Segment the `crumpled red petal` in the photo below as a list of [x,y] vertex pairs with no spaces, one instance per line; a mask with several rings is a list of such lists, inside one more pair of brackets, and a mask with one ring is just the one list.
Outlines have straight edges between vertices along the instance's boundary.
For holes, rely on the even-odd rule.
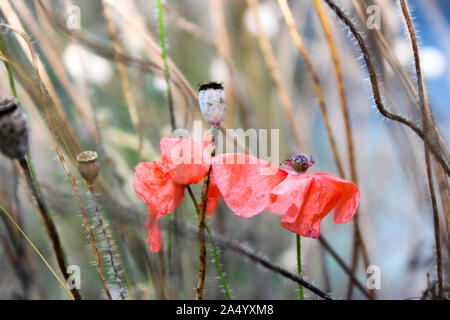
[[334,207],[335,211],[335,223],[346,223],[353,217],[356,212],[359,202],[360,196],[359,191],[357,186],[351,182],[342,179],[330,173],[316,173],[312,174],[289,174],[287,178],[275,188],[271,192],[272,205],[269,207],[269,211],[283,214],[281,225],[291,231],[305,237],[316,238],[320,235],[320,222]]
[[132,185],[135,191],[140,198],[145,201],[151,211],[158,214],[166,214],[174,210],[182,201],[184,197],[184,186],[175,183],[172,177],[172,168],[167,164],[157,161],[151,162],[140,162],[135,168],[135,176]]
[[270,195],[270,191],[282,181],[286,178],[287,173],[268,162],[246,154],[223,154],[212,158],[212,175],[215,183],[222,194],[227,205],[237,216],[249,218],[258,214],[265,210],[271,204]]
[[171,165],[173,178],[176,183],[182,185],[195,184],[199,183],[208,172],[211,160],[210,159],[210,152],[208,146],[204,143],[193,140],[180,137],[172,139],[165,137],[160,140],[160,143],[162,161]]
[[148,236],[147,241],[150,247],[151,252],[156,253],[160,251],[161,245],[160,219],[162,215],[155,213],[153,213],[149,208],[149,214],[145,225],[147,230],[148,230]]

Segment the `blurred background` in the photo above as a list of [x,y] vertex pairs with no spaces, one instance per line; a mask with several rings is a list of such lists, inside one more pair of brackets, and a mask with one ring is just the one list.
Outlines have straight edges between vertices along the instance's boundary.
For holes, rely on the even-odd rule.
[[[171,220],[195,228],[198,221],[188,195],[178,210],[162,219],[164,249],[160,255],[151,253],[146,243],[145,221],[147,208],[130,187],[137,162],[159,160],[159,138],[171,135],[171,127],[161,48],[157,1],[121,0],[112,1],[0,0],[0,21],[25,34],[30,40],[47,94],[47,106],[39,91],[39,85],[28,46],[17,32],[1,26],[2,60],[10,64],[16,84],[18,98],[31,123],[30,159],[42,192],[55,222],[70,263],[79,266],[81,271],[81,295],[87,299],[105,299],[76,193],[57,155],[45,115],[47,107],[69,170],[75,179],[86,210],[96,230],[93,201],[75,166],[75,157],[81,150],[97,150],[101,165],[101,175],[96,184],[97,198],[115,241],[130,299],[193,299],[198,268],[198,244],[195,238],[167,230]],[[280,159],[295,153],[312,154],[316,161],[312,172],[329,172],[351,179],[351,163],[340,92],[330,49],[315,3],[311,1],[288,1],[297,32],[303,42],[322,89],[328,118],[342,166],[338,168],[311,75],[286,23],[277,1],[200,0],[167,1],[162,4],[170,84],[177,127],[190,128],[195,120],[202,120],[196,98],[198,83],[223,80],[227,94],[228,108],[224,128],[280,129]],[[410,129],[383,117],[375,106],[368,74],[359,47],[345,26],[325,3],[321,1],[338,53],[354,152],[355,169],[361,194],[359,225],[370,263],[380,267],[382,288],[375,291],[379,299],[400,299],[419,298],[436,277],[433,219],[429,197],[422,140]],[[357,26],[370,50],[385,106],[390,110],[421,126],[420,109],[414,98],[417,88],[411,46],[398,1],[388,0],[336,1]],[[409,0],[409,4],[419,39],[421,60],[435,122],[444,142],[450,140],[448,96],[450,85],[450,2],[443,0]],[[8,234],[8,220],[0,221],[0,299],[67,299],[66,295],[44,264],[18,233]],[[238,242],[296,274],[295,235],[279,226],[281,217],[265,212],[251,219],[237,218],[221,201],[215,213],[207,219],[213,232]],[[220,259],[234,299],[297,299],[297,284],[262,268],[233,250],[219,250]],[[21,224],[26,233],[52,265],[56,267],[50,243],[17,164],[8,158],[0,156],[0,202]],[[303,238],[303,274],[304,278],[340,300],[348,297],[349,277],[317,240]],[[322,221],[322,234],[348,266],[352,265],[355,220],[345,225],[335,225],[331,216]],[[209,250],[205,299],[225,299]],[[448,255],[449,244],[443,201],[436,184],[442,234],[443,271],[446,280],[450,271]],[[2,62],[0,69],[0,97],[12,96],[7,71]],[[372,4],[379,9],[380,28],[367,29],[368,8]],[[355,271],[362,284],[366,283],[366,266],[360,253]],[[15,254],[13,243],[21,243],[26,254]],[[351,298],[366,299],[356,287]],[[199,199],[201,186],[196,184],[192,189]],[[318,298],[306,290],[308,299]],[[107,275],[113,289],[113,274]]]

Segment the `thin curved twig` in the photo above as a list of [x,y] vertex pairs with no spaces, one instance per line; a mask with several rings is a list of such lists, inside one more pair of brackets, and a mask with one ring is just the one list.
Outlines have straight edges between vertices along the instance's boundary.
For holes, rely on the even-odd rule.
[[[39,211],[51,241],[58,265],[63,276],[66,281],[70,278],[67,269],[66,255],[61,243],[60,238],[55,225],[48,211],[47,206],[44,201],[42,196],[38,190],[33,180],[31,172],[30,167],[26,158],[22,158],[19,162],[22,169],[26,178],[27,183],[30,190],[37,203]],[[73,296],[76,300],[80,300],[81,296],[76,288],[72,288],[71,291]]]
[[[299,284],[321,297],[327,300],[334,300],[331,296],[312,284],[283,268],[271,262],[265,257],[258,254],[236,242],[225,238],[221,236],[214,236],[207,234],[205,238],[208,242],[212,242],[224,249],[230,249],[247,257],[251,260],[270,270],[275,272]],[[179,224],[175,224],[175,231],[180,233],[185,236],[196,237],[198,233],[198,231],[192,228]]]
[[[343,116],[345,128],[347,144],[347,149],[350,168],[350,179],[356,184],[358,184],[358,177],[356,169],[355,155],[350,122],[350,117],[347,102],[341,65],[339,59],[338,50],[331,31],[331,27],[320,0],[314,0],[314,4],[327,40],[330,50],[338,86],[338,90],[340,101],[341,111]],[[354,218],[354,238],[352,266],[352,272],[354,273],[356,269],[357,259],[357,250],[361,249],[366,268],[370,265],[365,244],[361,234],[359,222],[359,213]],[[350,297],[354,282],[350,280],[349,289],[349,295]],[[375,299],[375,291],[371,289],[371,293]]]
[[[54,224],[48,212],[47,206],[37,189],[32,177],[30,168],[26,159],[26,158],[18,160],[21,166],[27,179],[27,182],[30,189],[38,204],[38,207],[41,214],[50,237],[61,272],[67,281],[69,278],[66,265],[66,257]],[[57,143],[50,117],[47,108],[47,98],[40,74],[35,52],[30,41],[25,33],[7,24],[0,23],[0,26],[11,30],[23,39],[28,47],[32,59],[34,70],[38,79],[38,81],[45,107],[47,119],[49,124],[58,154],[62,156],[61,152]],[[81,300],[81,296],[76,288],[71,289],[73,297],[77,300]],[[64,159],[62,159],[63,164],[65,165]]]
[[442,262],[440,239],[439,214],[437,209],[436,196],[434,188],[430,154],[429,152],[430,144],[429,140],[431,135],[429,133],[432,129],[430,126],[431,122],[430,120],[432,116],[431,111],[425,100],[426,100],[425,95],[425,84],[421,69],[418,45],[414,27],[409,12],[408,6],[405,0],[400,0],[400,4],[410,38],[415,62],[415,66],[417,77],[417,83],[421,110],[425,136],[424,145],[426,168],[433,213],[435,239],[437,262],[438,290],[438,299],[442,299],[443,295]]
[[[423,140],[425,136],[424,132],[414,123],[397,114],[392,113],[385,108],[382,100],[376,72],[370,56],[369,51],[360,33],[354,24],[338,6],[331,0],[324,0],[327,4],[343,22],[348,28],[357,41],[359,46],[360,47],[366,64],[370,79],[373,96],[376,106],[380,113],[386,118],[403,124],[412,130]],[[446,160],[442,157],[438,146],[431,144],[430,146],[430,150],[448,175],[450,176],[450,168]]]

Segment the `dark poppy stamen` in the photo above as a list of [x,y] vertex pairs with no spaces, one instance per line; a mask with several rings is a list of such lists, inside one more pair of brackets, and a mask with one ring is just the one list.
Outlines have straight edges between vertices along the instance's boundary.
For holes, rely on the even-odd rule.
[[299,173],[303,173],[307,171],[314,163],[314,160],[312,156],[306,156],[302,154],[295,154],[283,160],[282,164],[287,166]]

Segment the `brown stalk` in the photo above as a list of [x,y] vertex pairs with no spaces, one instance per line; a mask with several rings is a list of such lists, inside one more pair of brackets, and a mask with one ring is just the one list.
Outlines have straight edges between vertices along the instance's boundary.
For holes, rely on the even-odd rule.
[[415,31],[410,15],[408,6],[405,0],[400,0],[400,4],[410,38],[413,52],[414,54],[415,66],[417,77],[417,84],[419,95],[419,101],[421,106],[424,136],[424,146],[427,175],[433,213],[435,239],[437,262],[438,290],[438,299],[442,300],[443,294],[442,263],[440,237],[439,216],[433,181],[430,152],[429,153],[430,143],[429,139],[433,136],[429,132],[434,129],[430,127],[432,116],[431,110],[428,103],[425,91],[425,87],[426,85],[422,74],[419,53]]
[[341,65],[339,60],[339,56],[336,44],[332,33],[330,24],[320,0],[314,0],[314,4],[320,20],[330,51],[333,63],[337,83],[341,109],[343,115],[345,127],[347,144],[347,149],[349,157],[350,167],[350,176],[352,181],[357,184],[358,182],[355,160],[354,149],[352,135],[352,131],[350,123],[350,117],[346,97],[344,82]]
[[[138,61],[132,57],[127,56],[123,54],[119,56],[122,60],[131,65],[135,63],[139,66],[146,68],[146,70],[152,70],[153,66],[152,63],[140,61]],[[38,57],[32,57],[30,58],[35,66],[35,69],[39,68],[41,64]],[[50,11],[40,2],[42,8],[52,22],[51,17],[52,17]],[[64,136],[60,136],[60,137],[65,145],[65,143]],[[80,200],[80,205],[83,206],[78,192],[76,192]],[[127,276],[125,270],[124,271],[124,277],[127,281]],[[44,107],[48,106],[46,101],[44,101],[44,102]],[[109,51],[106,52],[111,53],[111,58],[113,55],[113,51],[109,52]],[[53,99],[51,92],[49,92],[51,98]],[[64,25],[64,31],[67,31],[67,27],[66,29]],[[52,84],[50,82],[47,86],[47,87]],[[45,115],[49,115],[48,111]],[[55,131],[59,131],[58,127]],[[70,182],[74,182],[73,178]],[[119,262],[120,260],[120,256],[118,256]],[[33,62],[38,62],[37,65]],[[99,49],[103,51],[104,48]],[[45,74],[45,69],[43,70],[44,74]],[[75,38],[79,39],[76,35]],[[88,42],[86,43],[90,44],[92,43]],[[24,79],[28,81],[30,79]],[[76,188],[76,185],[74,185],[74,188]],[[116,250],[115,246],[113,249]],[[32,52],[31,56],[34,54]],[[67,126],[70,127],[70,124]],[[100,54],[104,52],[102,51]],[[54,134],[53,132],[52,130],[52,134]],[[82,206],[82,210],[84,209]]]
[[[46,205],[41,195],[35,185],[32,177],[30,168],[26,159],[24,158],[19,160],[20,165],[24,173],[29,188],[38,205],[38,208],[46,229],[51,241],[53,249],[55,253],[56,259],[61,272],[65,280],[68,281],[70,277],[67,271],[66,256],[59,237],[55,224],[51,218]],[[73,296],[76,300],[80,300],[81,296],[76,288],[72,288],[71,291]]]
[[[411,80],[405,73],[402,67],[398,58],[393,51],[392,46],[388,42],[383,34],[378,28],[370,30],[375,33],[376,37],[374,37],[378,43],[381,49],[379,51],[384,57],[391,67],[399,77],[399,82],[402,87],[407,93],[410,98],[415,102],[418,101],[418,96],[417,91],[414,86]],[[361,20],[362,21],[366,21],[367,18],[362,7],[360,7],[366,3],[356,0],[352,0],[352,3],[356,10]]]
[[[142,133],[140,128],[139,119],[137,108],[132,95],[131,91],[131,87],[125,65],[118,59],[115,53],[115,58],[126,102],[133,125],[136,133],[138,137],[138,150],[140,158],[142,158],[142,152],[143,140]],[[120,45],[118,32],[114,24],[111,16],[111,12],[109,7],[109,3],[103,1],[103,12],[106,19],[108,31],[112,39],[113,46],[115,51],[121,53],[122,49]]]
[[302,150],[304,146],[301,136],[299,127],[295,118],[294,110],[288,93],[281,80],[281,76],[271,44],[269,38],[264,33],[261,23],[258,10],[258,0],[247,0],[247,3],[251,11],[257,28],[259,45],[263,54],[265,63],[268,69],[283,110],[285,114],[294,137],[298,149]]
[[[361,49],[366,66],[368,71],[375,103],[378,110],[383,116],[389,119],[403,124],[412,130],[423,140],[425,135],[423,131],[414,123],[399,115],[391,112],[386,109],[383,103],[377,77],[374,66],[371,59],[370,54],[361,35],[354,24],[338,6],[331,0],[324,0],[327,4],[343,22],[348,28],[357,41],[359,46]],[[441,148],[433,142],[430,146],[430,150],[448,175],[450,176],[450,168],[447,163],[447,161],[441,154]]]
[[[197,103],[197,95],[194,90],[189,84],[173,62],[167,57],[167,69],[164,65],[164,62],[162,58],[162,50],[146,31],[145,26],[140,26],[135,19],[131,19],[129,14],[122,8],[111,2],[105,2],[105,7],[109,7],[119,14],[126,24],[130,27],[137,33],[142,36],[146,46],[146,52],[148,57],[157,61],[156,65],[161,67],[163,71],[162,76],[167,77],[167,80],[174,82],[177,87],[186,97],[190,97],[192,102]],[[164,265],[164,257],[162,254],[163,250],[161,250],[160,256],[161,265]],[[163,275],[162,279],[165,279],[165,267],[162,268]],[[172,127],[176,128],[176,122],[171,120]],[[176,118],[170,117],[174,120]]]
[[[347,103],[344,83],[341,65],[339,60],[339,56],[336,44],[333,37],[330,24],[320,0],[314,0],[314,4],[320,20],[331,53],[338,89],[340,100],[341,111],[343,115],[347,142],[347,150],[349,158],[351,180],[356,184],[358,184],[358,178],[356,168],[355,156],[352,135],[352,131],[350,123],[350,117]],[[368,254],[361,233],[359,223],[359,214],[356,214],[353,220],[354,226],[354,238],[352,266],[352,271],[355,272],[357,259],[356,258],[358,248],[363,250],[363,257],[366,268],[370,265],[368,258]],[[371,290],[372,297],[375,298],[375,290]],[[349,290],[353,285],[355,281],[350,281]]]
[[[75,181],[66,163],[55,134],[55,129],[51,120],[48,108],[48,102],[46,94],[41,78],[39,68],[37,63],[36,56],[35,52],[29,40],[25,34],[19,30],[17,30],[8,25],[0,24],[2,26],[10,29],[20,35],[24,39],[28,46],[31,55],[34,68],[38,81],[41,93],[44,108],[47,121],[51,134],[54,145],[59,159],[66,173],[69,178],[79,201],[81,210],[82,210],[83,214],[87,216],[81,196]],[[71,290],[77,300],[81,298],[77,290],[75,288]],[[63,275],[68,278],[67,269],[64,268]],[[26,163],[21,163],[22,167],[26,164],[29,165],[25,162]]]
[[[199,267],[198,280],[196,290],[196,300],[202,300],[203,296],[203,291],[206,269],[206,257],[205,234],[205,212],[206,208],[207,200],[208,189],[210,184],[210,178],[212,166],[210,166],[208,173],[205,177],[203,183],[201,195],[201,204],[200,209],[198,212],[198,229],[199,251]],[[216,141],[215,140],[216,137],[214,133],[211,138],[211,143],[212,147],[211,152],[211,157],[214,157],[216,152],[215,145]],[[190,193],[192,197],[192,193],[190,192]]]
[[207,195],[209,185],[210,181],[210,176],[211,168],[207,175],[204,179],[201,196],[202,204],[201,208],[198,215],[198,230],[199,252],[199,268],[197,285],[196,290],[196,300],[202,300],[203,296],[203,291],[206,269],[206,257],[205,234],[205,211]]
[[[425,14],[432,23],[431,25],[434,31],[439,38],[447,53],[450,52],[449,30],[449,27],[443,17],[443,13],[438,10],[438,4],[435,0],[425,3],[420,3]],[[442,205],[444,213],[444,218],[446,223],[448,256],[450,259],[450,189],[448,179],[445,173],[436,161],[434,159],[433,165],[436,177]],[[433,123],[433,129],[439,130]],[[450,79],[450,74],[447,73],[447,78]],[[445,29],[445,33],[441,31]],[[445,142],[441,143],[445,145]]]
[[[300,53],[304,60],[313,82],[314,87],[316,91],[324,120],[337,167],[341,177],[345,178],[345,174],[335,141],[327,111],[324,96],[317,75],[299,34],[296,29],[295,22],[286,0],[278,0],[282,12],[286,23]],[[337,49],[332,36],[330,27],[322,6],[319,1],[314,0],[315,5],[331,51],[338,85],[342,112],[344,117],[346,132],[347,143],[350,161],[351,174],[351,178],[353,182],[357,183],[357,177],[355,165],[351,130],[343,80],[342,73],[338,57]],[[352,269],[356,269],[356,251],[359,247],[361,242],[363,242],[359,226],[359,215],[354,216],[355,240]],[[369,265],[367,252],[363,253],[364,260],[367,266]],[[350,279],[350,284],[354,283],[353,279]],[[364,243],[361,247],[365,250]]]
[[[15,255],[11,261],[14,263],[14,270],[20,282],[22,290],[21,299],[27,300],[29,297],[29,289],[33,279],[30,268],[30,263],[27,257],[27,251],[24,243],[20,239],[20,233],[17,229],[13,230],[13,227],[4,215],[0,216],[4,224],[13,248]],[[18,198],[19,175],[19,171],[15,161],[11,161],[13,174],[13,193],[14,201],[13,212],[16,212],[14,217],[20,227],[23,228],[19,197]],[[4,246],[8,246],[6,242]]]
[[444,213],[444,218],[446,223],[447,239],[447,244],[448,256],[450,260],[450,202],[449,183],[444,171],[443,170],[436,161],[433,161],[434,168],[437,179],[438,187],[440,191],[442,205]]
[[[49,234],[59,267],[66,281],[69,279],[65,260],[66,258],[57,233],[55,225],[51,219],[44,201],[37,189],[34,183],[28,163],[26,159],[22,159],[19,161],[27,180],[27,182],[29,187],[37,201],[40,212],[47,230]],[[18,34],[26,43],[30,52],[33,64],[40,88],[43,101],[46,112],[48,123],[51,128],[52,136],[54,139],[55,145],[59,155],[59,149],[48,112],[47,111],[47,99],[40,75],[35,52],[28,38],[25,33],[6,24],[0,23],[0,26],[7,28]],[[80,300],[81,297],[77,289],[73,288],[71,291],[75,300]]]

